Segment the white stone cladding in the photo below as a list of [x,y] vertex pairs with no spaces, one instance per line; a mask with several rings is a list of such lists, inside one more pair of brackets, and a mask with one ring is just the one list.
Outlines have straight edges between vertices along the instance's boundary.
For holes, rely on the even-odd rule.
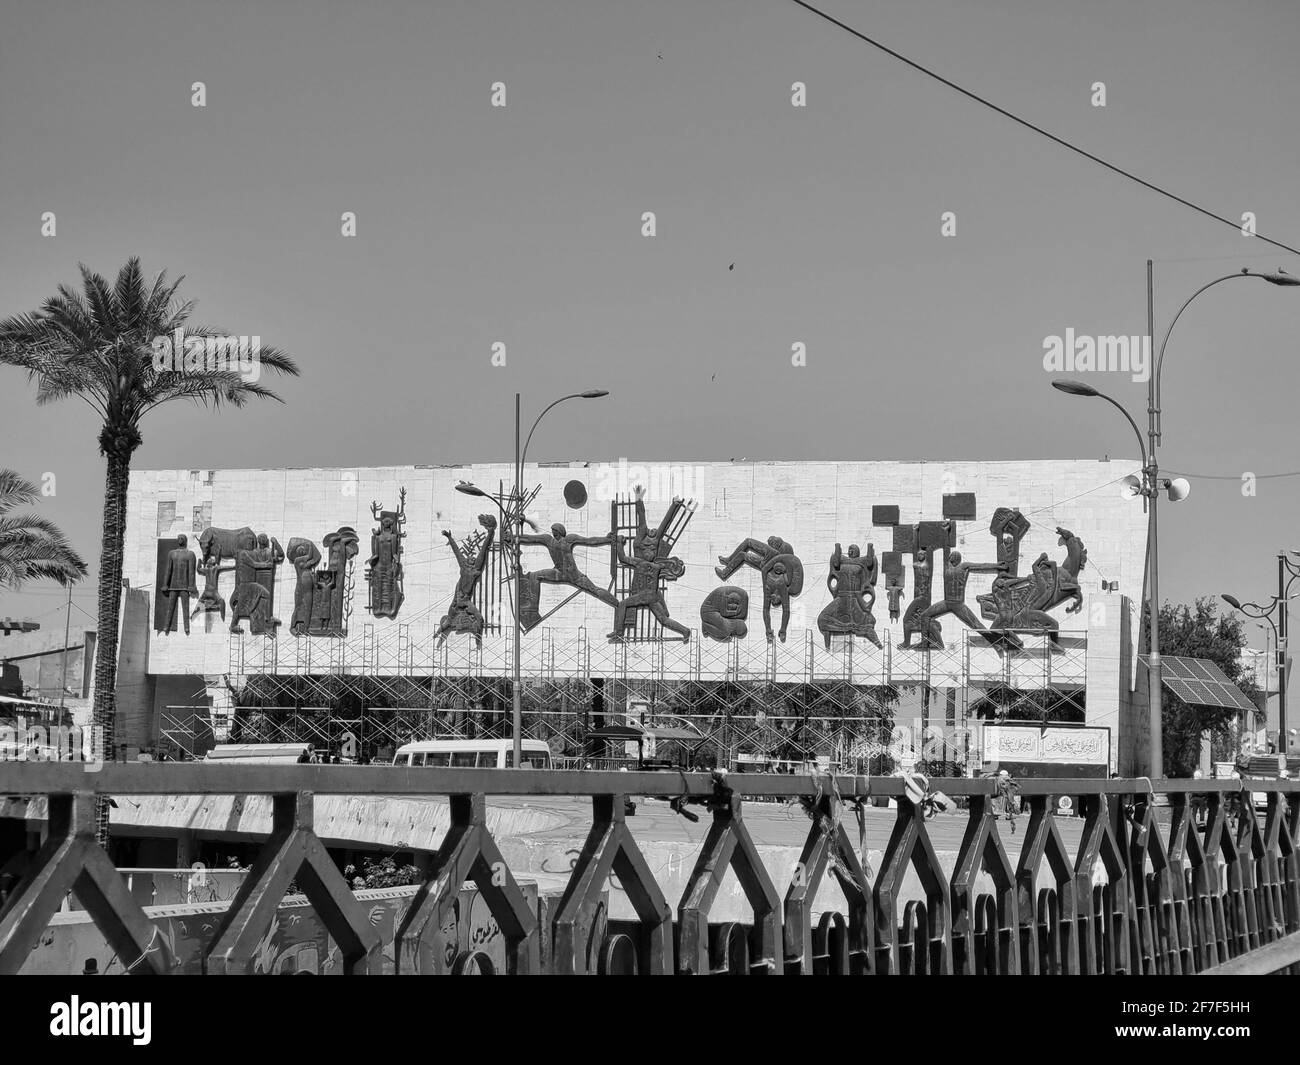
[[[885,651],[858,640],[826,652],[815,620],[830,598],[825,584],[833,546],[874,543],[877,555],[892,548],[892,529],[872,526],[872,505],[897,505],[901,524],[941,519],[944,493],[974,493],[977,519],[959,523],[958,546],[967,562],[994,562],[996,546],[987,526],[996,507],[1018,507],[1033,524],[1020,549],[1023,575],[1042,551],[1058,563],[1065,556],[1054,527],[1065,526],[1082,539],[1088,550],[1080,614],[1054,610],[1064,633],[1087,633],[1088,722],[1119,728],[1121,707],[1128,707],[1135,663],[1126,641],[1137,631],[1136,605],[1141,598],[1147,525],[1140,499],[1122,498],[1119,480],[1141,468],[1138,460],[1084,460],[883,462],[575,462],[525,467],[524,485],[542,487],[529,515],[544,529],[555,521],[588,537],[608,533],[611,497],[647,485],[647,520],[655,526],[674,493],[694,497],[698,509],[672,553],[686,562],[685,576],[669,584],[666,599],[672,617],[693,629],[690,643],[609,645],[613,609],[581,594],[524,637],[524,671],[575,675],[666,674],[804,679],[808,674],[846,677],[865,683],[921,678],[920,656],[892,649],[902,638],[901,621],[890,622],[882,574],[873,611]],[[295,535],[316,541],[341,526],[352,526],[361,537],[348,637],[344,640],[290,635],[295,573],[287,563],[279,568],[274,613],[283,622],[278,638],[232,637],[215,613],[197,617],[192,634],[148,635],[147,673],[210,676],[264,671],[427,673],[432,669],[508,674],[511,648],[508,607],[503,607],[503,631],[486,636],[481,656],[468,636],[452,635],[440,650],[434,640],[458,573],[441,531],[448,528],[460,540],[477,527],[476,514],[496,511],[490,502],[454,491],[462,479],[493,491],[512,476],[509,463],[329,469],[133,470],[130,488],[124,574],[131,588],[153,593],[158,539],[185,532],[197,554],[202,527],[251,528],[286,545]],[[777,534],[792,544],[805,569],[804,592],[794,601],[788,641],[770,648],[765,641],[757,572],[746,566],[727,581],[750,591],[749,636],[728,646],[700,637],[699,602],[721,582],[713,568],[744,539]],[[364,564],[370,544],[372,500],[391,510],[406,488],[405,601],[397,620],[377,619],[368,614]],[[954,686],[995,675],[1004,666],[997,653],[965,638],[964,625],[949,615],[941,620],[944,641],[971,652],[934,657],[931,683]],[[578,565],[599,587],[609,582],[609,548],[577,549]],[[1026,687],[1043,684],[1042,655],[1012,665],[1013,677]],[[590,499],[578,510],[565,504],[563,485],[574,479],[584,482]],[[966,601],[978,617],[976,596],[989,590],[991,574],[972,574]],[[523,558],[526,571],[550,566],[544,547],[527,547]],[[570,589],[543,585],[541,609],[545,615]],[[1067,680],[1083,684],[1082,668],[1065,655],[1060,668],[1076,670]],[[904,609],[912,594],[911,557],[906,560]],[[225,573],[219,590],[229,600],[234,575]],[[933,591],[941,596],[942,568],[937,565]],[[1118,582],[1118,592],[1102,592],[1102,581]]]

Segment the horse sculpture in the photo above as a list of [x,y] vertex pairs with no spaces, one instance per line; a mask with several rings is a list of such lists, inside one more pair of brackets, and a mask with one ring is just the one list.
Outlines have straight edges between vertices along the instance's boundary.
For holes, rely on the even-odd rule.
[[1050,559],[1045,552],[1033,563],[1031,575],[1023,577],[999,577],[994,580],[992,592],[978,597],[982,615],[994,630],[1035,630],[1048,632],[1055,641],[1059,623],[1047,612],[1068,601],[1073,604],[1066,607],[1066,613],[1077,613],[1083,606],[1083,597],[1078,578],[1087,561],[1087,551],[1082,541],[1068,529],[1057,527],[1058,543],[1067,549],[1066,559],[1059,565]]

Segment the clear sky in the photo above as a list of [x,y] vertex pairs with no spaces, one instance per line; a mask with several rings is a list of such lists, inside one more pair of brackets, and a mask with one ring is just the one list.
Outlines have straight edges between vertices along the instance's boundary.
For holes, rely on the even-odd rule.
[[[1053,392],[1042,364],[1045,336],[1145,332],[1145,259],[1156,259],[1157,330],[1201,283],[1244,266],[1300,270],[1300,262],[1109,173],[918,74],[785,0],[260,2],[0,0],[0,316],[34,309],[84,262],[110,277],[129,255],[187,278],[182,292],[199,300],[197,320],[289,350],[305,372],[282,388],[287,405],[215,415],[181,404],[146,419],[139,467],[322,466],[507,459],[514,391],[531,411],[564,392],[603,386],[612,397],[555,412],[535,438],[530,458],[724,459],[1134,457],[1135,438],[1113,408]],[[1232,219],[1253,210],[1260,232],[1299,246],[1300,9],[1291,1],[1128,0],[826,0],[831,13],[999,104]],[[1231,589],[1244,599],[1268,594],[1279,546],[1300,547],[1300,477],[1259,479],[1257,496],[1243,497],[1239,477],[1300,471],[1293,412],[1300,291],[1244,281],[1213,288],[1181,320],[1166,357],[1163,465],[1193,475],[1192,498],[1162,512],[1162,593],[1175,601]],[[55,472],[58,494],[40,504],[92,562],[98,553],[103,474],[92,413],[74,401],[40,409],[20,372],[0,369],[0,462],[35,480]],[[0,612],[61,624],[61,590],[49,584],[2,598]],[[1119,374],[1090,377],[1145,419],[1145,387]],[[807,108],[791,107],[792,82],[807,83]],[[340,236],[342,212],[357,213],[357,237]],[[507,344],[507,368],[489,365],[494,341]],[[942,212],[956,212],[957,236],[940,236]],[[507,84],[507,107],[490,106],[494,81]],[[657,236],[641,236],[642,212],[656,212]],[[790,366],[794,342],[807,344],[807,367]],[[193,82],[206,83],[207,107],[191,106]],[[56,212],[57,236],[40,235],[45,211]],[[1097,81],[1106,83],[1106,107],[1090,103]],[[94,613],[92,581],[75,598]]]

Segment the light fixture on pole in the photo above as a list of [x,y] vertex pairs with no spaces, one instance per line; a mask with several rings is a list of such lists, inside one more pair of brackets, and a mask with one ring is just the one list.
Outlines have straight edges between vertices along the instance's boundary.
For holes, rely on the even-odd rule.
[[1158,687],[1161,683],[1158,652],[1158,600],[1154,597],[1157,550],[1155,516],[1155,501],[1162,488],[1171,501],[1180,501],[1190,495],[1190,483],[1182,478],[1160,480],[1154,459],[1154,439],[1149,452],[1137,423],[1125,407],[1112,397],[1083,382],[1071,379],[1052,380],[1052,386],[1061,392],[1078,397],[1103,399],[1121,412],[1134,431],[1142,460],[1141,477],[1131,474],[1121,480],[1121,494],[1127,498],[1141,496],[1148,518],[1147,569],[1148,580],[1144,583],[1150,591],[1147,600],[1151,629],[1151,652],[1149,656],[1149,715],[1151,776],[1163,771],[1163,749],[1161,741],[1162,704]]
[[[1287,723],[1287,678],[1288,674],[1287,649],[1289,614],[1289,602],[1296,597],[1291,595],[1291,587],[1300,576],[1300,566],[1286,557],[1287,552],[1278,551],[1278,566],[1279,593],[1271,597],[1270,606],[1264,607],[1255,603],[1241,603],[1236,597],[1226,594],[1222,596],[1223,600],[1247,617],[1267,622],[1274,634],[1275,664],[1278,680],[1278,748],[1279,770],[1284,770],[1290,747]],[[1277,623],[1272,619],[1277,613]]]
[[[1184,302],[1167,327],[1157,352],[1154,372],[1148,375],[1148,442],[1143,456],[1144,476],[1140,492],[1147,500],[1148,526],[1147,578],[1144,582],[1150,619],[1150,642],[1148,658],[1150,743],[1150,775],[1163,775],[1162,712],[1162,679],[1159,631],[1159,582],[1157,505],[1159,488],[1165,488],[1174,502],[1187,497],[1191,485],[1183,478],[1162,482],[1159,476],[1157,449],[1162,440],[1161,386],[1164,354],[1174,327],[1186,309],[1201,293],[1225,281],[1246,277],[1258,278],[1278,287],[1300,287],[1300,279],[1279,268],[1273,271],[1253,271],[1244,267],[1240,272],[1219,277],[1200,287]],[[1078,396],[1101,396],[1122,410],[1136,432],[1136,424],[1120,404],[1082,382],[1052,382],[1059,390]],[[1147,337],[1154,343],[1154,301],[1153,260],[1147,260]],[[1122,490],[1127,494],[1139,494],[1138,486],[1128,483]]]
[[561,397],[544,408],[534,421],[521,448],[521,394],[516,392],[515,428],[514,483],[506,504],[500,497],[492,495],[470,482],[460,481],[455,489],[464,494],[492,500],[502,513],[503,529],[509,531],[513,584],[512,730],[512,767],[519,768],[522,764],[522,682],[521,665],[522,623],[520,609],[522,585],[521,553],[519,540],[525,523],[536,527],[524,514],[526,501],[522,486],[522,473],[529,442],[543,417],[558,404],[571,399],[598,399],[609,395],[608,390],[589,390]]

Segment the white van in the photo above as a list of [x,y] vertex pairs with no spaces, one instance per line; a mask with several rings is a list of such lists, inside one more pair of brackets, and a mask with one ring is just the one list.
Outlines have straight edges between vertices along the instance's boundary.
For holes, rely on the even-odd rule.
[[[396,750],[393,765],[466,768],[507,768],[513,766],[513,741],[509,739],[495,740],[434,740],[411,742]],[[521,745],[523,768],[550,769],[551,757],[547,743],[537,740],[523,740]]]

